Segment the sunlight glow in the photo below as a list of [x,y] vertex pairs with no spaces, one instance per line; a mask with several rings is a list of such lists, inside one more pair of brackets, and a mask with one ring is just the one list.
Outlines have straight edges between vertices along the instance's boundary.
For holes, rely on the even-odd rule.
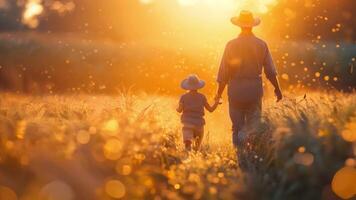
[[207,6],[213,9],[226,11],[229,10],[234,12],[238,12],[242,10],[249,10],[256,13],[264,13],[268,12],[269,8],[272,6],[277,4],[277,0],[244,0],[240,1],[234,0],[177,0],[180,5],[183,6],[193,6],[197,5],[200,8]]
[[[199,12],[207,8],[213,10],[215,11],[213,12],[225,11],[229,11],[228,13],[224,13],[230,15],[234,13],[234,12],[238,12],[242,10],[249,10],[255,13],[259,14],[266,13],[269,11],[270,7],[276,5],[278,0],[173,0],[176,1],[180,6],[185,7],[197,7],[198,10],[199,8]],[[145,4],[149,4],[157,2],[159,2],[159,0],[139,0],[140,3]]]
[[36,28],[39,24],[38,16],[41,15],[44,9],[42,3],[41,5],[42,1],[40,0],[28,0],[25,7],[25,11],[23,13],[22,18],[22,22],[26,25],[31,28]]
[[153,0],[139,0],[140,3],[145,4],[149,4],[153,3]]
[[190,6],[195,4],[199,1],[197,0],[178,0],[178,3],[183,6]]

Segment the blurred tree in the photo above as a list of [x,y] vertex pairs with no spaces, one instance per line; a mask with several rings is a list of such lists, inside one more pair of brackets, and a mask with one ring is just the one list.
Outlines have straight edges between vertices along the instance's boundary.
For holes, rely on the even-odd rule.
[[4,7],[0,8],[0,31],[5,31],[18,30],[23,28],[23,24],[22,26],[21,21],[22,8],[18,5],[16,1],[6,1],[8,2],[4,3]]
[[268,15],[270,16],[267,20],[268,27],[267,28],[271,34],[279,33],[282,38],[288,35],[290,39],[296,39],[311,40],[316,39],[319,35],[321,39],[331,40],[344,40],[351,42],[356,40],[356,34],[354,28],[356,25],[356,19],[353,15],[353,10],[356,6],[356,1],[350,0],[330,0],[326,1],[320,0],[316,1],[308,0],[280,0],[278,4]]

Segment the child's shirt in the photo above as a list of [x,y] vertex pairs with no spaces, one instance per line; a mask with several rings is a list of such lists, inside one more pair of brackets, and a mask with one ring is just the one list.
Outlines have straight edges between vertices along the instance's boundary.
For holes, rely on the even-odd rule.
[[183,95],[182,95],[180,99],[180,103],[183,107],[183,112],[181,118],[181,122],[184,124],[189,124],[199,126],[201,126],[205,125],[204,114],[205,114],[204,109],[205,105],[207,101],[206,97],[202,94],[197,92],[189,92]]

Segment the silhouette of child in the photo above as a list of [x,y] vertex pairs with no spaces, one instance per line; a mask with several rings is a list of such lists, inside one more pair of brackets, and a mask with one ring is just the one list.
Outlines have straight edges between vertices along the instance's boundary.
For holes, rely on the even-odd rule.
[[189,91],[186,94],[182,95],[179,102],[179,107],[177,108],[177,112],[182,113],[181,117],[181,121],[183,125],[182,131],[183,135],[183,139],[185,146],[186,150],[190,151],[192,148],[197,151],[200,147],[204,134],[204,127],[205,123],[204,116],[204,108],[210,112],[212,112],[216,109],[220,102],[217,99],[212,106],[207,102],[207,98],[202,94],[197,91],[205,86],[205,82],[199,79],[197,75],[192,74],[182,81],[181,86],[184,89]]

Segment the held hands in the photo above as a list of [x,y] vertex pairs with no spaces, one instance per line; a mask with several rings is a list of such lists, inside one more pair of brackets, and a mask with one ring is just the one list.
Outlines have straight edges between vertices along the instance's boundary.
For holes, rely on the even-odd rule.
[[220,105],[224,102],[222,102],[222,98],[221,95],[216,95],[214,98],[215,103],[219,105]]
[[274,90],[277,100],[276,102],[278,102],[282,100],[283,98],[283,96],[281,90],[278,88]]
[[214,104],[212,106],[207,102],[206,101],[205,108],[210,112],[214,112],[220,103],[221,99],[221,97],[216,96],[214,99]]

